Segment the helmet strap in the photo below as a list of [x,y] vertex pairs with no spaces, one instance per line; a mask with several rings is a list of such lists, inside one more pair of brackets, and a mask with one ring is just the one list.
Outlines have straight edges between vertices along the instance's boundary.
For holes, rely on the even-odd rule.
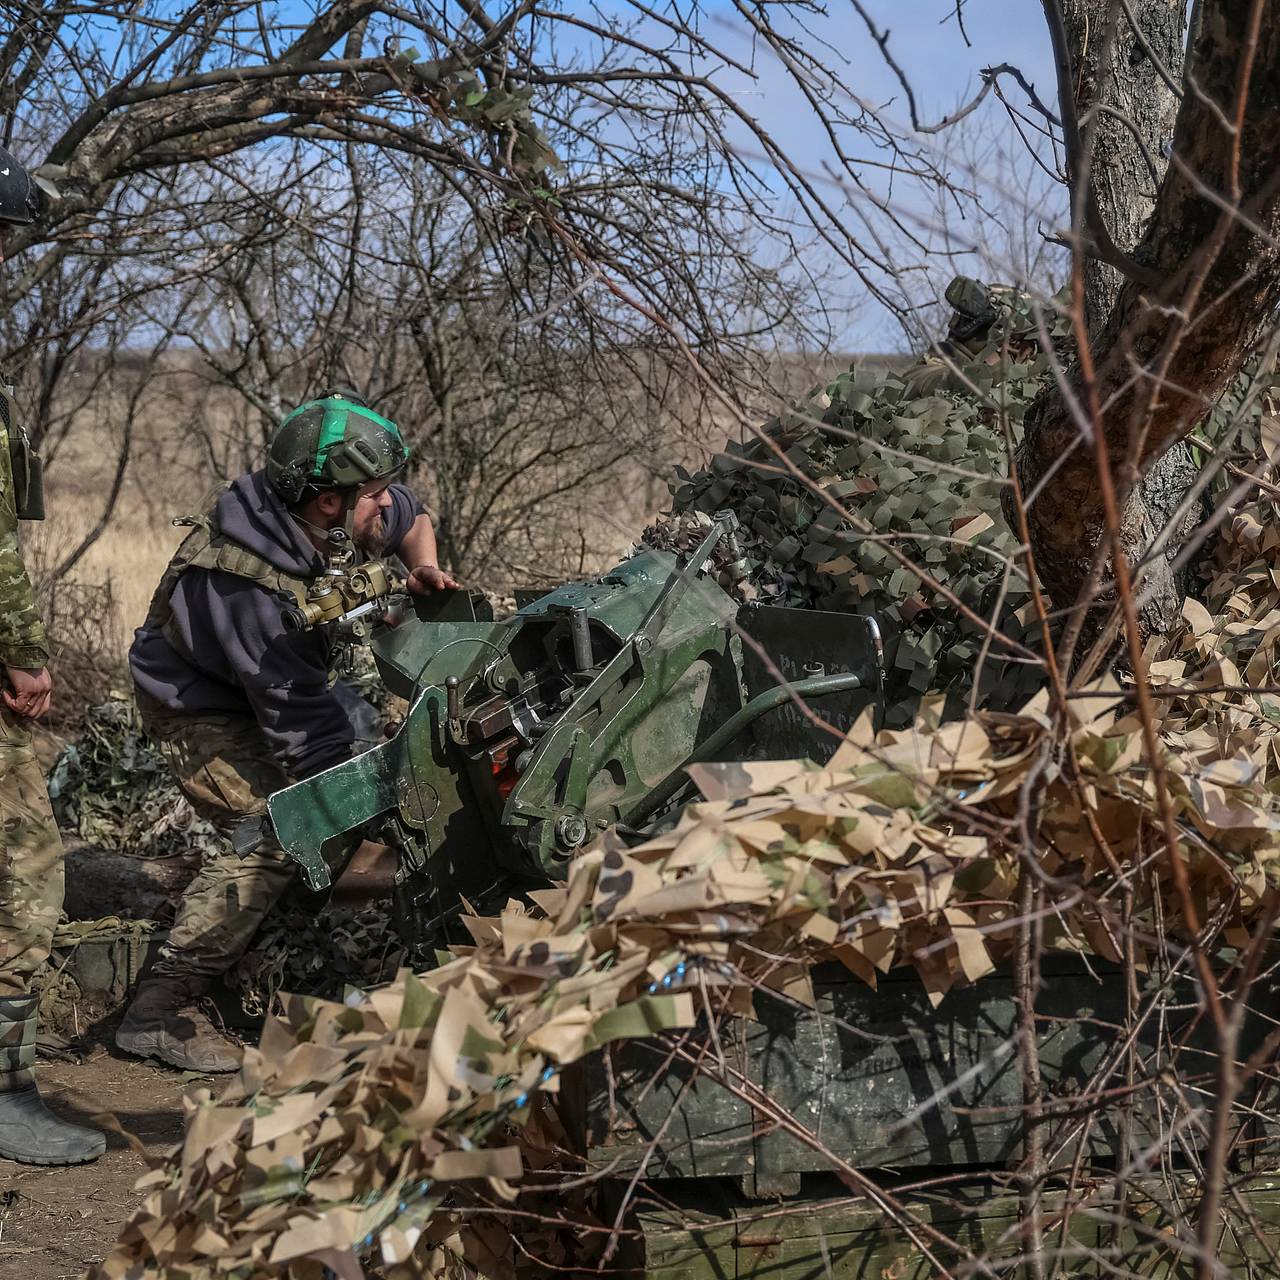
[[[358,490],[351,490],[344,501],[344,515],[341,527],[346,536],[346,546],[354,549],[354,523],[355,507],[358,500]],[[292,510],[288,513],[294,521],[303,527],[328,547],[332,546],[331,533],[336,526],[325,527],[308,520],[298,510]]]
[[354,533],[354,522],[355,510],[359,495],[359,488],[349,489],[345,504],[344,528],[347,536],[348,546],[355,547]]
[[322,541],[327,541],[329,529],[309,521],[296,510],[291,510],[289,513],[292,519]]

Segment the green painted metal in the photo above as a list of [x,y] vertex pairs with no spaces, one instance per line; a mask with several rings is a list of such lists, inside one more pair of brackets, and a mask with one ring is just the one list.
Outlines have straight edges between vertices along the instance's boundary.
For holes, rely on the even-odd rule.
[[330,886],[354,848],[348,834],[394,809],[398,751],[389,745],[364,753],[269,798],[268,811],[285,852],[298,863],[308,888],[316,892]]
[[[550,877],[561,875],[568,859],[592,832],[613,824],[660,779],[646,776],[644,760],[687,760],[706,729],[704,716],[715,684],[723,701],[740,703],[741,694],[730,650],[730,624],[738,608],[717,586],[697,576],[707,548],[681,569],[669,553],[647,552],[587,589],[565,588],[530,607],[530,617],[554,618],[562,609],[586,608],[590,627],[606,632],[602,642],[592,637],[593,655],[612,641],[617,650],[595,669],[535,748],[503,811],[502,822]],[[583,819],[582,839],[566,839],[566,819]],[[689,680],[690,671],[705,673],[705,678]]]
[[[388,688],[411,702],[405,722],[391,742],[271,797],[268,808],[278,838],[314,889],[328,885],[360,835],[387,841],[399,849],[401,906],[412,933],[422,937],[463,892],[472,901],[511,887],[558,878],[572,855],[599,831],[637,813],[647,821],[668,804],[672,773],[697,758],[744,759],[757,752],[755,732],[772,720],[782,720],[789,695],[777,693],[777,680],[744,663],[741,633],[758,649],[753,627],[766,636],[767,666],[810,695],[844,693],[858,685],[877,695],[880,673],[867,619],[841,615],[768,624],[768,608],[744,611],[705,573],[713,551],[735,524],[730,515],[714,520],[703,542],[683,563],[670,552],[644,551],[597,579],[558,587],[499,623],[483,615],[467,593],[441,593],[415,601],[415,617],[375,632],[372,651]],[[807,669],[819,634],[832,652],[833,666]],[[761,697],[755,712],[735,720],[749,700]]]
[[[598,579],[563,585],[532,602],[520,612],[523,617],[551,619],[572,608],[584,608],[589,611],[593,627],[604,628],[619,645],[636,634],[659,596],[680,567],[674,556],[667,552],[645,551],[622,563]],[[703,578],[701,584],[717,590]]]
[[[829,1188],[825,1197],[762,1204],[746,1202],[723,1189],[691,1195],[666,1191],[663,1205],[643,1205],[628,1215],[613,1274],[634,1280],[927,1280],[943,1275],[1026,1275],[1026,1270],[1007,1270],[1025,1246],[1016,1197],[978,1180],[933,1192],[896,1193],[894,1198],[915,1228],[911,1230],[891,1214]],[[1195,1255],[1169,1206],[1171,1192],[1194,1204],[1199,1188],[1190,1176],[1169,1180],[1150,1178],[1128,1206],[1128,1222],[1117,1228],[1114,1203],[1095,1187],[1074,1197],[1084,1205],[1070,1214],[1065,1239],[1058,1225],[1068,1204],[1063,1190],[1049,1190],[1042,1203],[1048,1230],[1044,1274],[1081,1280],[1123,1276],[1165,1280],[1190,1280],[1196,1273]],[[1274,1275],[1272,1258],[1280,1245],[1280,1182],[1262,1176],[1237,1185],[1261,1227],[1257,1233],[1224,1232],[1218,1254],[1219,1274],[1256,1278]],[[975,1256],[1004,1262],[1006,1269],[993,1273],[973,1266]]]
[[[754,604],[741,608],[735,624],[742,637],[742,674],[748,697],[776,687],[780,679],[793,683],[805,678],[815,663],[829,673],[854,672],[863,676],[860,686],[823,699],[820,716],[837,734],[849,731],[863,714],[870,712],[878,729],[884,713],[881,640],[876,620],[857,615]],[[754,727],[752,738],[754,752],[762,759],[815,758],[835,742],[829,734],[816,733],[813,721],[791,701]]]
[[[756,1019],[730,1018],[716,1033],[730,1073],[723,1085],[706,1064],[699,1073],[670,1057],[662,1041],[628,1041],[614,1049],[609,1071],[598,1053],[573,1070],[564,1092],[567,1120],[578,1149],[595,1169],[629,1173],[643,1163],[646,1176],[685,1179],[731,1177],[752,1184],[761,1195],[790,1188],[798,1176],[831,1170],[830,1160],[814,1147],[759,1121],[737,1087],[743,1080],[811,1130],[823,1147],[858,1168],[1001,1167],[1017,1157],[1023,1132],[1021,1071],[1016,1052],[1017,1014],[1012,979],[1000,973],[951,992],[935,1010],[914,973],[892,970],[874,991],[837,965],[815,972],[815,1009],[808,1012],[762,991],[755,996]],[[1102,962],[1046,961],[1046,980],[1037,1001],[1040,1064],[1045,1086],[1054,1097],[1079,1096],[1118,1043],[1112,1029],[1127,1021],[1123,976]],[[1144,1021],[1135,1039],[1137,1051],[1155,1061],[1159,1035],[1182,1044],[1176,1065],[1184,1077],[1213,1078],[1213,1030],[1198,1016],[1195,983],[1189,975],[1175,982],[1164,1016]],[[1241,1056],[1258,1048],[1273,1024],[1262,1012],[1280,1004],[1280,975],[1259,982],[1242,1034]],[[1157,1141],[1163,1129],[1156,1092],[1143,1092],[1134,1099],[1135,1142]],[[1088,1128],[1087,1159],[1107,1159],[1115,1150],[1114,1114],[1103,1110]],[[1077,1155],[1073,1142],[1055,1147],[1055,1163],[1066,1168]]]
[[[402,871],[407,875],[442,853],[451,839],[457,844],[486,843],[489,836],[469,784],[464,761],[451,751],[444,730],[447,678],[470,676],[500,651],[510,632],[492,621],[424,620],[421,616],[414,622],[379,629],[375,651],[381,676],[391,691],[411,702],[410,713],[397,737],[307,780],[280,791],[269,799],[268,811],[281,846],[298,863],[309,889],[327,889],[356,845],[344,837],[354,833],[390,839],[402,852]],[[438,601],[429,601],[422,610],[441,608]]]
[[[476,859],[475,850],[492,846],[493,833],[486,824],[467,771],[450,746],[446,731],[446,692],[433,685],[417,694],[404,726],[395,738],[309,779],[278,792],[269,799],[268,811],[283,848],[297,863],[310,890],[323,890],[335,880],[362,836],[392,843],[401,855],[397,881],[409,895],[445,882],[457,893],[473,893],[496,879],[484,859]],[[414,876],[427,876],[426,886],[408,884]]]
[[691,756],[646,795],[637,807],[625,816],[629,825],[639,827],[671,801],[689,783],[684,771],[688,765],[705,760],[714,760],[741,734],[761,717],[797,699],[807,702],[858,689],[862,684],[862,676],[852,673],[842,675],[811,677],[775,687],[758,694],[736,712],[695,749]]
[[[1015,1043],[1018,1021],[1012,981],[1001,973],[949,994],[935,1010],[914,974],[892,972],[873,990],[836,967],[816,971],[813,1011],[757,992],[756,1019],[726,1018],[696,1073],[660,1039],[620,1043],[565,1072],[557,1102],[572,1145],[618,1205],[644,1177],[620,1265],[623,1275],[701,1280],[730,1276],[777,1280],[879,1277],[931,1279],[941,1273],[898,1223],[840,1185],[841,1163],[886,1189],[916,1217],[969,1251],[1007,1258],[1018,1249],[1018,1207],[1009,1179],[1023,1152],[1022,1081]],[[1116,968],[1094,961],[1049,957],[1036,1007],[1040,1065],[1053,1113],[1043,1129],[1050,1189],[1073,1177],[1079,1189],[1065,1247],[1048,1276],[1194,1276],[1195,1256],[1178,1250],[1174,1221],[1186,1225],[1199,1191],[1189,1173],[1179,1213],[1169,1212],[1169,1179],[1152,1179],[1149,1201],[1132,1192],[1119,1231],[1108,1193],[1119,1143],[1117,1101],[1070,1103],[1098,1086],[1100,1068],[1116,1062],[1122,1081],[1126,980]],[[1261,1100],[1257,1119],[1233,1155],[1232,1181],[1264,1228],[1258,1237],[1225,1234],[1220,1257],[1226,1275],[1270,1276],[1269,1250],[1280,1251],[1280,1127]],[[1214,1078],[1214,1033],[1197,1014],[1196,980],[1183,974],[1161,998],[1161,1015],[1138,1022],[1134,1041],[1143,1077],[1153,1081],[1172,1067],[1183,1082]],[[1121,1100],[1131,1106],[1131,1150],[1144,1150],[1175,1179],[1208,1134],[1192,1125],[1173,1136],[1159,1087],[1144,1087]],[[1273,1027],[1280,977],[1270,973],[1253,992],[1238,1051],[1244,1058],[1261,1046]],[[770,1108],[801,1125],[815,1140],[806,1142],[770,1120]],[[970,1275],[963,1252],[938,1247],[938,1261]],[[926,1184],[936,1172],[947,1181],[937,1193],[896,1189]],[[1065,1198],[1051,1189],[1044,1206],[1049,1222]],[[1060,1230],[1046,1232],[1057,1252]],[[694,1034],[689,1048],[712,1042]],[[645,1208],[647,1183],[657,1193]]]

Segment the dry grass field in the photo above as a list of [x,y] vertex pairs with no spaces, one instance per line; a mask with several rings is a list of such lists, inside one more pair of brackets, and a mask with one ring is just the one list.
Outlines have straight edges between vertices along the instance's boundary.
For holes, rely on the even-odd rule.
[[[118,631],[124,645],[119,654],[122,661],[132,630],[142,622],[153,590],[183,531],[174,528],[169,520],[156,520],[152,514],[131,504],[124,504],[109,526],[71,572],[71,580],[91,587],[109,587],[113,610],[105,622],[109,630]],[[40,576],[40,570],[56,563],[88,533],[96,521],[97,512],[83,502],[62,502],[57,487],[50,487],[50,517],[40,525],[31,526],[26,540],[34,573]]]
[[[110,414],[89,405],[84,423],[77,422],[53,450],[47,470],[44,521],[24,523],[21,528],[25,559],[43,605],[49,627],[57,687],[53,723],[60,728],[75,724],[77,706],[127,684],[124,665],[134,629],[142,622],[157,581],[183,533],[172,525],[172,517],[191,511],[213,482],[189,435],[145,427],[134,440],[118,498],[109,519],[103,522],[116,471],[119,443]],[[63,568],[82,545],[97,534],[70,569]]]

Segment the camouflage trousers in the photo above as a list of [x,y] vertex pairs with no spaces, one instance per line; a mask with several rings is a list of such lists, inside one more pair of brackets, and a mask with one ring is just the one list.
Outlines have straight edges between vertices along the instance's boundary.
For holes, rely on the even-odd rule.
[[177,715],[140,697],[144,727],[163,755],[180,787],[198,813],[212,822],[228,840],[224,851],[206,863],[185,890],[175,920],[154,969],[154,975],[206,981],[224,973],[244,953],[263,919],[294,881],[294,866],[274,840],[242,859],[230,848],[229,835],[247,817],[263,813],[269,795],[288,784],[289,778],[273,756],[254,717],[227,714]]
[[33,750],[29,727],[0,707],[0,999],[26,995],[32,977],[47,958],[62,906],[64,885],[63,846],[50,806],[44,775]]

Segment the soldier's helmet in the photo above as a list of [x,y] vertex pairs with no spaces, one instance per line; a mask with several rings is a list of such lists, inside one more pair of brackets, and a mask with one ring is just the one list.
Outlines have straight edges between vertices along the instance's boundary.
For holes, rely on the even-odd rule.
[[312,493],[353,488],[373,480],[390,479],[403,470],[410,456],[397,425],[368,407],[354,392],[342,390],[327,392],[291,411],[278,426],[267,449],[266,476],[268,482],[286,504],[294,505]]
[[0,223],[18,225],[30,225],[44,215],[48,208],[48,194],[51,189],[42,184],[6,148],[0,147]]

